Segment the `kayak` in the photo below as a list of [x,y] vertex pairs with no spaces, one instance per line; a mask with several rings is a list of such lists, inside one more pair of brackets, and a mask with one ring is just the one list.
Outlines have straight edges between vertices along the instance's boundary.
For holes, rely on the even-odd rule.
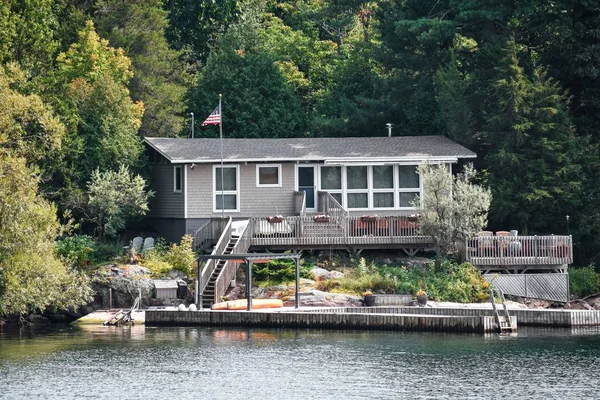
[[[239,300],[234,300],[217,303],[211,306],[211,310],[247,310],[247,299],[241,299]],[[283,301],[280,299],[252,299],[252,309],[283,308]]]

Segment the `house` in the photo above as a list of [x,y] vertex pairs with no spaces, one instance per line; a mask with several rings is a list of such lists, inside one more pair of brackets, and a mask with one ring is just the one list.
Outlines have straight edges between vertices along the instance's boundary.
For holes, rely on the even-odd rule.
[[[451,172],[452,164],[461,159],[476,158],[475,153],[442,136],[400,137],[303,138],[267,139],[223,139],[223,167],[221,171],[221,140],[214,139],[145,138],[152,167],[152,188],[157,192],[151,202],[148,219],[156,230],[170,240],[177,240],[185,233],[193,233],[213,217],[229,216],[235,219],[274,216],[298,216],[301,212],[312,213],[323,212],[327,197],[318,194],[326,192],[351,216],[374,214],[381,216],[398,216],[414,214],[413,201],[423,190],[416,168],[421,162],[447,163]],[[298,193],[305,195],[305,210],[300,209]]]
[[[152,170],[152,187],[156,193],[151,202],[148,220],[159,233],[170,241],[176,241],[186,233],[193,234],[195,247],[213,247],[212,254],[229,256],[229,260],[213,258],[198,270],[199,292],[204,308],[221,299],[240,262],[234,255],[244,254],[250,249],[266,248],[270,250],[346,249],[358,252],[368,248],[402,249],[409,255],[432,247],[431,238],[420,234],[416,220],[410,216],[416,212],[414,202],[424,189],[416,167],[423,162],[447,164],[449,173],[459,160],[476,158],[475,153],[442,136],[399,137],[238,139],[195,139],[145,138]],[[568,278],[565,265],[572,262],[572,241],[570,236],[496,237],[470,238],[466,244],[467,259],[477,266],[492,279],[496,279],[495,272],[512,275],[494,281],[508,294],[524,295],[520,288],[544,288],[525,293],[530,297],[553,299],[568,299]],[[243,225],[239,231],[234,226],[234,219]],[[535,270],[532,276],[522,273],[529,270]]]

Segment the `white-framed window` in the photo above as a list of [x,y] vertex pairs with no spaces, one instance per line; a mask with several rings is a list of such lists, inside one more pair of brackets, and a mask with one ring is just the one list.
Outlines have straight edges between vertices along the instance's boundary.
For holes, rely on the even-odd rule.
[[390,165],[376,165],[371,167],[372,179],[371,178],[372,190],[372,208],[377,209],[395,209],[394,170],[394,165],[388,164]]
[[221,166],[216,164],[213,168],[213,212],[221,212],[222,210],[230,212],[239,212],[239,181],[239,166],[237,165],[223,167],[223,174],[221,174]]
[[412,203],[421,194],[420,183],[420,178],[418,172],[418,165],[398,165],[398,208],[403,209],[413,209],[414,207]]
[[320,166],[320,189],[328,192],[341,204],[343,204],[342,183],[342,166]]
[[257,164],[256,169],[256,187],[282,187],[281,164]]
[[173,191],[176,193],[181,193],[183,185],[182,182],[183,179],[182,168],[181,166],[174,166],[173,170],[174,182]]
[[359,165],[357,166],[346,166],[346,207],[349,209],[369,209],[369,167],[364,165]]

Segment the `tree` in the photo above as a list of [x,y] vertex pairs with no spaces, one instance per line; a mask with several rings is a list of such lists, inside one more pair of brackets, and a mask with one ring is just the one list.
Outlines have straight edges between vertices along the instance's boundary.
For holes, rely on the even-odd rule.
[[[276,55],[266,44],[260,33],[260,21],[262,9],[249,9],[244,11],[244,17],[228,30],[219,43],[219,49],[210,55],[205,68],[200,73],[198,84],[189,94],[190,107],[199,115],[202,111],[207,115],[213,110],[218,100],[217,94],[223,93],[223,131],[230,137],[244,137],[248,138],[265,137],[291,137],[300,136],[304,130],[306,121],[302,106],[292,84],[287,79],[289,75],[285,68],[278,64]],[[204,136],[217,136],[215,131],[206,130]]]
[[107,170],[116,168],[122,164],[132,167],[140,166],[140,158],[143,148],[141,141],[137,134],[143,114],[144,108],[141,102],[136,103],[131,100],[127,86],[132,76],[131,62],[124,54],[122,49],[115,49],[109,46],[108,42],[97,35],[92,22],[88,21],[85,28],[79,33],[79,41],[71,46],[67,52],[61,53],[57,59],[58,67],[57,78],[60,85],[57,102],[70,126],[65,139],[67,146],[60,185],[76,188],[83,188],[95,169]]
[[38,177],[28,169],[24,159],[0,150],[0,315],[21,315],[48,310],[60,310],[73,309],[86,303],[92,299],[92,291],[85,276],[69,269],[55,254],[55,238],[61,234],[62,229],[56,218],[56,208],[37,194]]
[[22,70],[15,64],[10,64],[6,67],[0,65],[0,149],[25,158],[29,164],[38,164],[47,176],[55,163],[53,159],[60,156],[58,152],[65,132],[65,127],[49,105],[45,103],[39,95],[33,94],[27,95],[21,93],[18,89],[26,79]]
[[94,14],[98,32],[109,40],[111,46],[121,48],[131,61],[134,75],[129,84],[132,100],[144,102],[145,111],[139,133],[140,136],[149,136],[172,137],[179,133],[183,125],[184,104],[183,97],[185,90],[184,84],[186,77],[182,63],[179,59],[180,53],[170,48],[165,36],[165,30],[168,25],[167,12],[162,10],[162,0],[138,0],[125,2],[117,0],[97,0],[96,5],[97,10]]
[[96,226],[100,240],[104,240],[106,235],[115,236],[119,230],[123,229],[128,221],[137,216],[145,215],[148,210],[148,202],[154,191],[145,191],[146,181],[139,175],[133,175],[126,166],[122,165],[118,171],[110,171],[102,172],[95,170],[88,185],[85,199],[86,203],[82,205],[85,209],[86,218]]
[[487,214],[490,206],[491,198],[491,191],[473,183],[475,172],[471,165],[467,165],[462,173],[457,175],[453,178],[445,165],[439,165],[421,164],[418,169],[423,185],[423,198],[415,201],[415,205],[419,210],[419,227],[421,234],[428,236],[432,239],[436,253],[436,268],[440,268],[442,256],[455,249],[458,243],[463,243],[467,238],[476,234],[487,224]]

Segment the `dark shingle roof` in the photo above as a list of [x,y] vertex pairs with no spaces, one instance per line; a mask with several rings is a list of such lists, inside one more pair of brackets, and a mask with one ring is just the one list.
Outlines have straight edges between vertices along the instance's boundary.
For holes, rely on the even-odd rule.
[[[475,158],[476,154],[443,136],[402,136],[398,137],[362,137],[340,138],[296,138],[274,139],[223,139],[223,161],[273,161],[296,160],[325,161],[361,159],[412,160],[458,158]],[[151,146],[173,163],[193,162],[198,163],[210,163],[220,161],[220,139],[192,139],[147,137],[145,141]]]

